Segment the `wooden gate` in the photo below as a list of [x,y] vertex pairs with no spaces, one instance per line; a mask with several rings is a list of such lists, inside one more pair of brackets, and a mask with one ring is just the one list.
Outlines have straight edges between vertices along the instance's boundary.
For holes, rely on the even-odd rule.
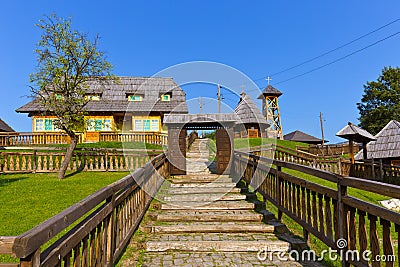
[[233,150],[233,132],[232,128],[225,129],[221,128],[223,129],[216,129],[216,133],[217,163],[217,174],[221,175],[222,174],[229,174],[230,170],[231,158]]
[[170,163],[170,175],[186,175],[186,139],[187,131],[178,127],[172,127],[168,129],[168,155]]

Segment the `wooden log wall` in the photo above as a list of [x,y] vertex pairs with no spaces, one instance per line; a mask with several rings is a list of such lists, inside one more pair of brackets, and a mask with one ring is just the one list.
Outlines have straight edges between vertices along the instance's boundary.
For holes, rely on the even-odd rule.
[[[130,175],[112,184],[101,189],[83,200],[60,213],[36,227],[17,237],[0,237],[0,254],[7,254],[21,259],[19,264],[0,264],[2,266],[113,266],[139,225],[152,199],[164,181],[163,177],[168,176],[168,164],[165,153],[154,158]],[[53,242],[52,238],[76,222],[80,222],[61,237]],[[43,245],[51,240],[52,244],[42,252]]]
[[[261,194],[265,200],[275,205],[278,209],[278,220],[285,214],[303,227],[305,238],[311,233],[332,249],[340,250],[336,243],[340,239],[344,239],[349,245],[342,249],[343,253],[355,251],[361,253],[367,250],[371,251],[371,262],[367,262],[361,257],[350,257],[343,260],[343,266],[387,266],[398,266],[398,259],[400,259],[400,251],[398,242],[400,235],[400,213],[395,212],[348,195],[347,192],[348,188],[355,188],[382,195],[388,198],[400,198],[400,186],[393,185],[351,177],[341,176],[328,171],[318,170],[311,167],[261,157],[241,152],[235,151],[232,169],[236,176],[241,177],[247,184],[256,185],[257,192]],[[335,183],[338,187],[333,189],[313,183],[285,172],[286,169],[294,170]],[[385,262],[372,261],[372,260],[386,258]]]

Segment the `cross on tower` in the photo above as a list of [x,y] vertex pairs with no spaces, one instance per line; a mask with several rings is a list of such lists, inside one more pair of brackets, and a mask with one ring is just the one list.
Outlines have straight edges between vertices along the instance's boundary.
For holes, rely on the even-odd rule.
[[270,81],[272,81],[272,79],[269,75],[266,79],[268,83],[268,85],[270,85]]
[[244,93],[244,91],[245,85],[243,83],[241,87],[242,89],[242,93]]

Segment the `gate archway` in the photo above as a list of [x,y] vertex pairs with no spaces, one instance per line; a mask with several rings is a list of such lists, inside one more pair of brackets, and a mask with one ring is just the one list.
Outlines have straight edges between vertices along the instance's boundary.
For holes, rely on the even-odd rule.
[[187,130],[216,130],[216,143],[217,153],[216,151],[217,164],[216,173],[220,175],[223,174],[229,174],[233,152],[234,128],[237,118],[235,114],[169,114],[164,116],[164,123],[168,128],[168,156],[170,164],[170,175],[186,175],[186,142]]

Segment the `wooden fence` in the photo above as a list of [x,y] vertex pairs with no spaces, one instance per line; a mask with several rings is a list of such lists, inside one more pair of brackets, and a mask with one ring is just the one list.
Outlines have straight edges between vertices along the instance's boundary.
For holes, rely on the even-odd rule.
[[[0,133],[0,146],[26,146],[35,145],[58,144],[66,144],[70,142],[70,137],[66,134],[61,132],[49,133],[18,133],[14,132],[12,133]],[[79,142],[82,143],[83,141],[83,134],[78,134],[79,138]]]
[[[139,154],[103,151],[75,151],[68,168],[69,171],[132,171],[142,166],[152,158],[159,154],[150,153],[152,154]],[[28,173],[51,172],[57,172],[59,169],[64,159],[65,153],[57,152],[38,152],[35,150],[31,152],[0,152],[0,173]]]
[[352,165],[350,160],[339,157],[317,156],[306,152],[294,150],[279,146],[271,146],[260,150],[255,150],[251,152],[256,155],[274,159],[286,162],[304,165],[318,169],[335,173],[340,175],[349,176],[398,185],[400,185],[400,167],[382,164],[382,161],[374,161],[369,160],[362,162],[356,162]]
[[[394,256],[400,260],[400,249],[395,250],[394,246],[400,239],[400,214],[351,196],[347,194],[348,188],[355,188],[382,195],[391,198],[400,198],[400,187],[379,182],[344,176],[302,165],[260,157],[256,155],[235,151],[232,166],[232,171],[250,185],[258,185],[257,191],[263,196],[264,201],[268,201],[278,208],[278,219],[282,219],[282,214],[285,214],[303,227],[305,239],[311,233],[332,249],[342,251],[343,255],[349,255],[353,251],[363,252],[370,249],[372,259],[378,259],[378,255],[387,257],[386,266],[394,266]],[[317,184],[287,173],[286,169],[294,170],[306,174],[337,184],[334,189]],[[355,266],[368,266],[367,262],[360,255],[360,260],[356,257],[343,260],[343,267],[351,264]],[[344,248],[338,247],[337,242],[343,238],[348,245]],[[379,261],[372,261],[372,266],[381,266]]]
[[[336,156],[350,153],[349,144],[336,144],[334,145],[323,145],[325,146],[317,145],[301,146],[297,146],[296,149],[299,150],[305,151],[312,154],[319,155],[332,156]],[[353,149],[354,153],[357,153],[360,149],[359,145],[356,143],[353,144]]]
[[[62,144],[67,144],[71,141],[68,135],[62,132],[56,132],[54,133],[0,133],[0,146],[24,146],[39,145]],[[98,132],[97,131],[98,135],[95,140],[96,142],[100,141],[113,142],[140,142],[163,145],[167,145],[167,134],[164,134],[152,132],[148,133],[126,133],[104,132]],[[79,132],[79,143],[85,143],[85,134]]]
[[[7,254],[19,259],[20,263],[11,264],[0,263],[0,267],[26,266],[113,266],[139,225],[152,199],[164,180],[162,177],[168,176],[168,162],[164,153],[154,158],[143,167],[138,169],[133,173],[118,181],[101,189],[93,194],[34,228],[18,236],[8,237],[0,237],[0,254]],[[72,227],[69,231],[57,240],[52,239],[58,234]],[[52,243],[47,248],[48,241]],[[46,243],[46,249],[42,250]]]
[[100,132],[99,141],[112,142],[141,142],[155,144],[163,145],[167,145],[168,143],[168,134],[156,133],[157,132],[151,133],[106,133]]

